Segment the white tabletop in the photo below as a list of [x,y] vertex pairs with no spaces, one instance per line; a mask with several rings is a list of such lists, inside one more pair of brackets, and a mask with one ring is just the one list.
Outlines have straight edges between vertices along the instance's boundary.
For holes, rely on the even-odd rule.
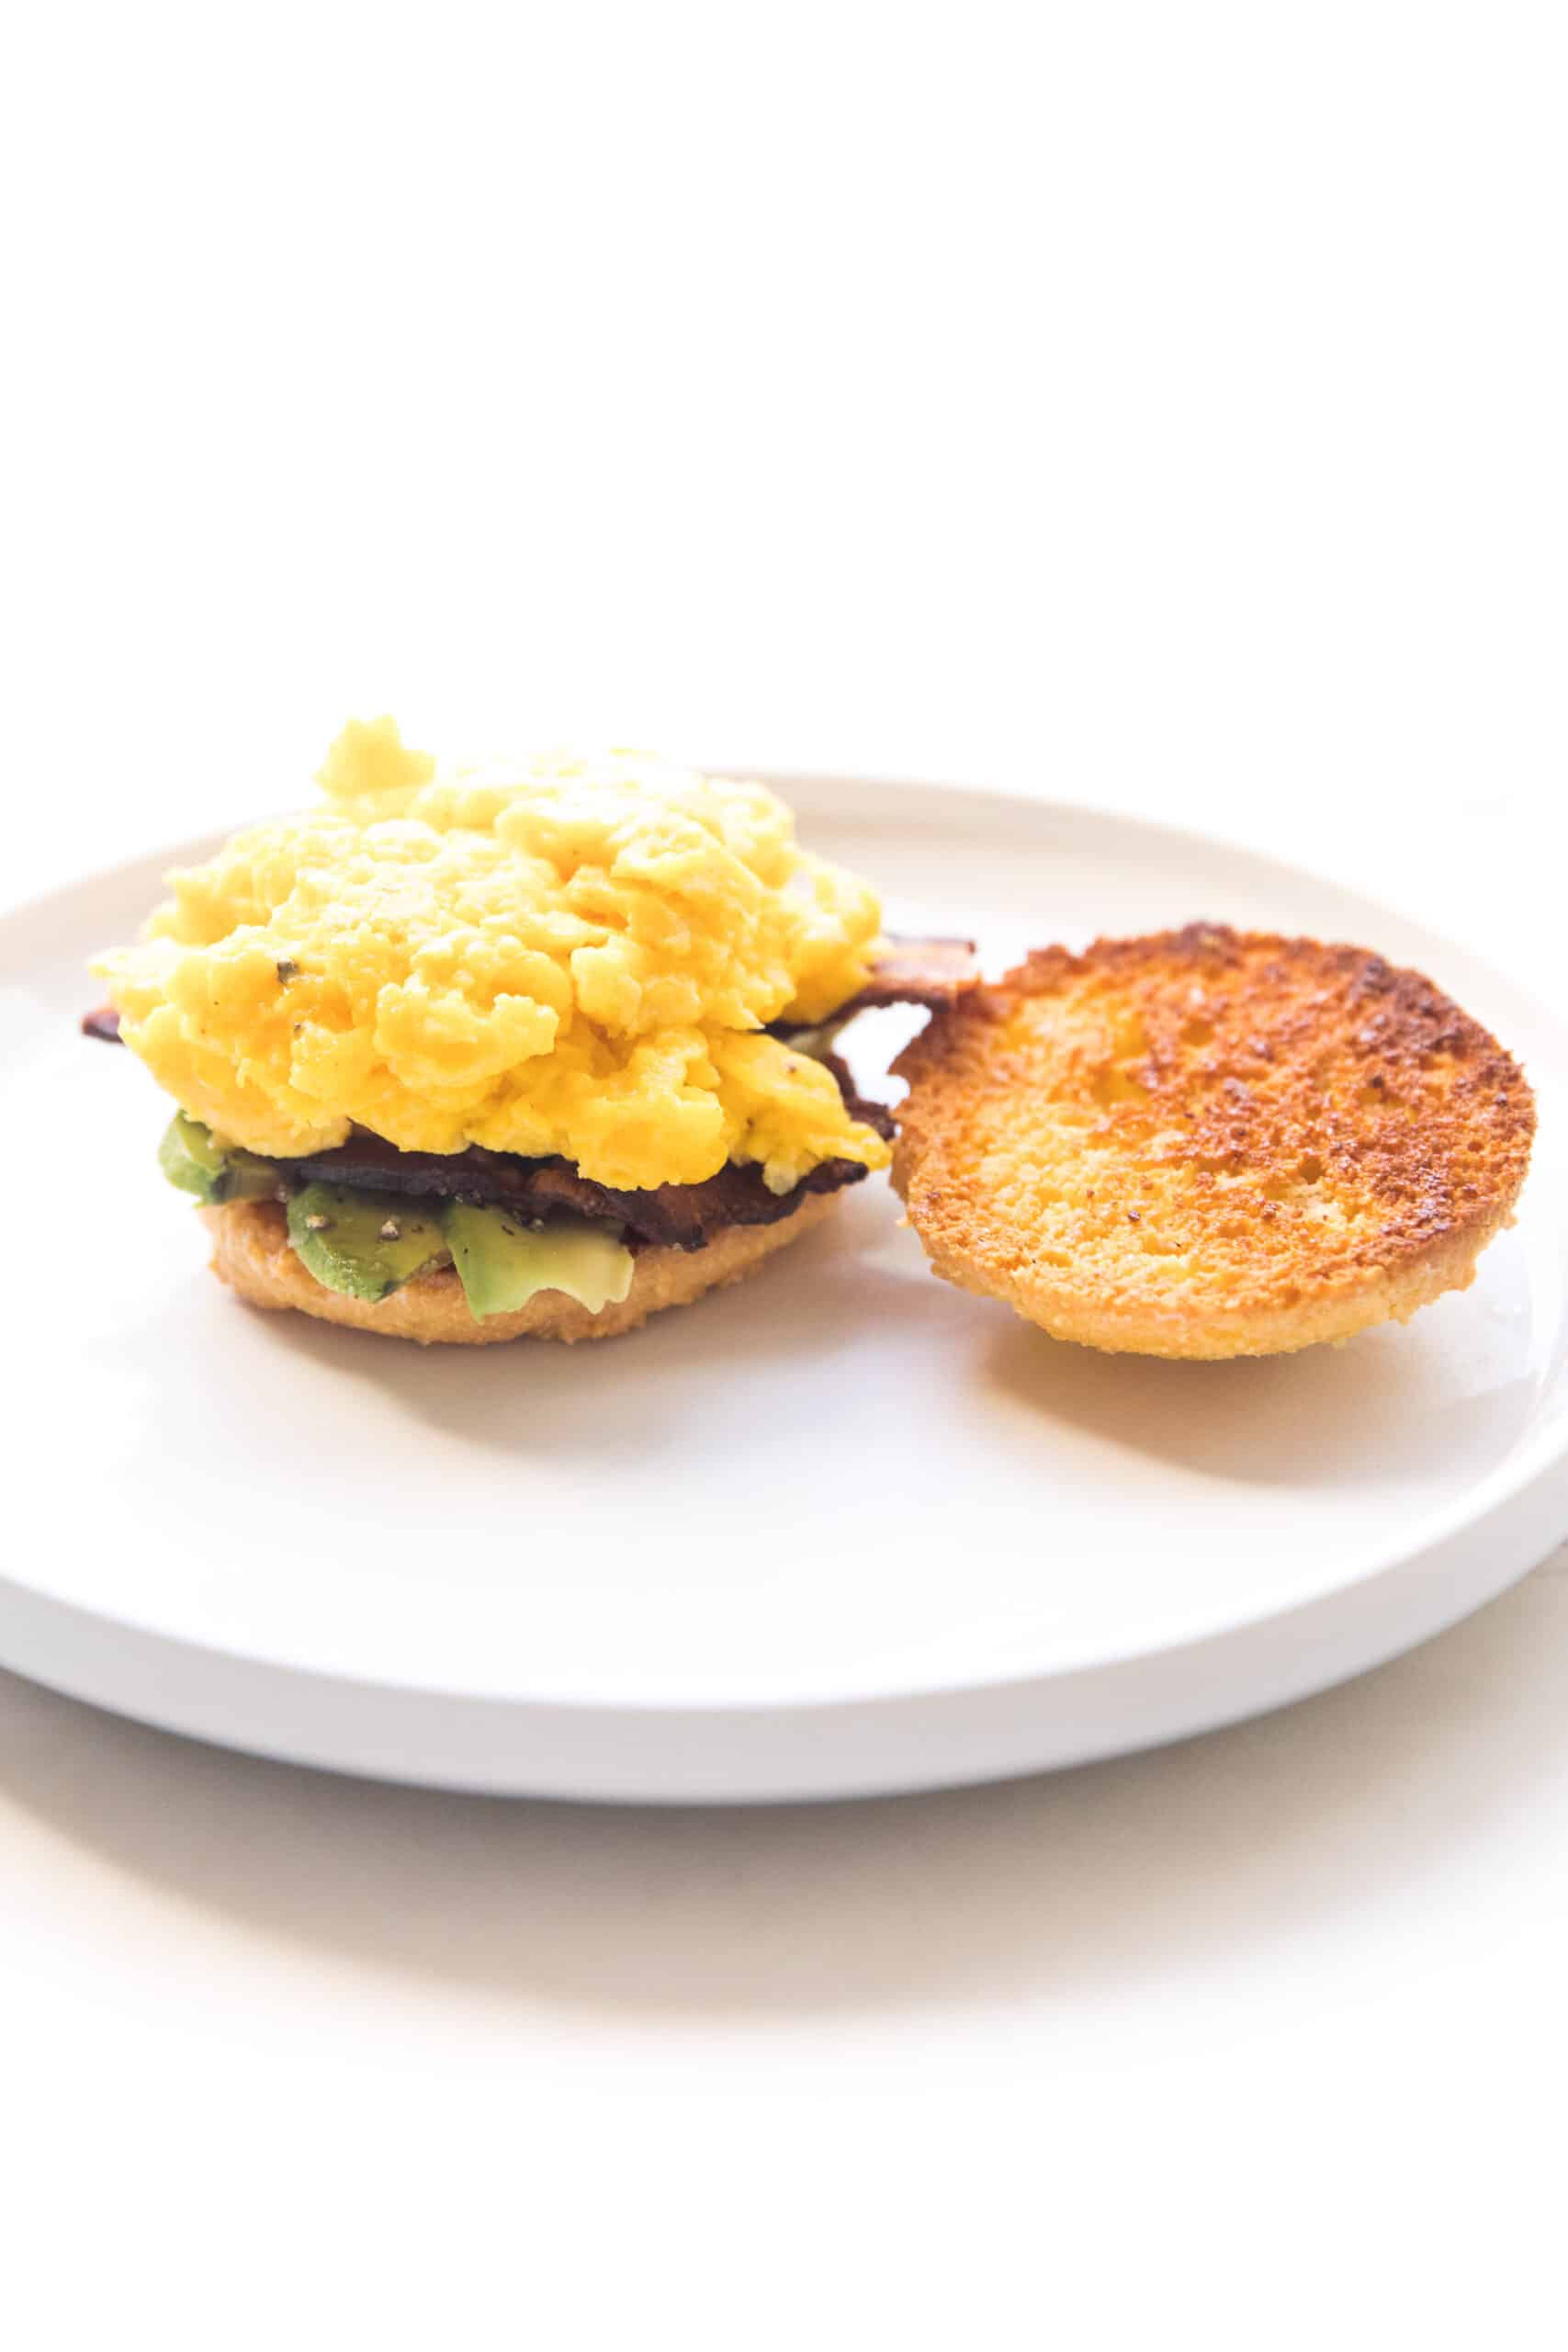
[[[404,24],[329,8],[243,40],[240,19],[159,7],[31,33],[31,90],[7,139],[39,229],[21,269],[27,371],[14,371],[4,896],[292,800],[342,716],[395,708],[415,741],[632,741],[728,763],[989,778],[1228,831],[1345,875],[1553,982],[1561,920],[1565,395],[1560,22],[1547,8],[1455,14],[1362,1],[1356,8],[932,12],[740,10],[452,12]],[[474,1801],[360,1784],[203,1749],[0,1677],[0,1872],[7,2307],[18,2346],[694,2346],[1556,2344],[1555,2166],[1568,1939],[1568,1550],[1478,1617],[1403,1661],[1288,1713],[1160,1752],[1021,1784],[900,1801],[701,1815]]]

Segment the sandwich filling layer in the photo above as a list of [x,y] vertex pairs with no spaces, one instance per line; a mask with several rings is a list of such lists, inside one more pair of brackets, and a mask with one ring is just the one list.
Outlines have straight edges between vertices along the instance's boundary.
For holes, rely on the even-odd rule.
[[[822,1161],[786,1194],[773,1192],[756,1167],[731,1166],[699,1184],[620,1191],[596,1184],[565,1163],[470,1150],[454,1155],[404,1153],[368,1133],[328,1152],[283,1160],[222,1145],[205,1125],[178,1112],[164,1133],[159,1161],[169,1182],[209,1208],[241,1201],[273,1200],[285,1210],[288,1243],[314,1280],[350,1297],[376,1302],[420,1275],[453,1267],[476,1317],[517,1311],[541,1290],[559,1290],[594,1314],[628,1294],[637,1253],[646,1247],[703,1251],[728,1229],[783,1223],[810,1199],[860,1181],[868,1172],[863,1161]],[[886,1111],[856,1096],[845,1065],[830,1055],[826,1066],[848,1102],[882,1136],[892,1128]]]

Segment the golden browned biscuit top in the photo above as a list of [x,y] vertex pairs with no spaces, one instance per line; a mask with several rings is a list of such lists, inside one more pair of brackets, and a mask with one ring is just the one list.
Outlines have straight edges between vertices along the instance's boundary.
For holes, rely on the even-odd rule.
[[1142,938],[1098,942],[1081,956],[1053,947],[934,1018],[897,1065],[910,1083],[894,1176],[937,1270],[964,1286],[1001,1297],[1057,1335],[1105,1348],[1201,1357],[1284,1351],[1399,1317],[1471,1279],[1477,1252],[1509,1216],[1526,1171],[1535,1121],[1531,1092],[1518,1067],[1489,1034],[1424,978],[1359,948],[1199,925]]

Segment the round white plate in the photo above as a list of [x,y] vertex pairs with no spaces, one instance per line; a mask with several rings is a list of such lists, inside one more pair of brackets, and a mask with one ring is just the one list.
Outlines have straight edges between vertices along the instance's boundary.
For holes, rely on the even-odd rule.
[[[985,1779],[1168,1739],[1295,1698],[1389,1657],[1472,1610],[1540,1559],[1568,1526],[1564,1123],[1568,1033],[1548,1012],[1452,945],[1348,893],[1247,854],[1154,827],[996,795],[786,776],[806,839],[880,882],[891,928],[970,932],[994,970],[1030,944],[1213,918],[1351,939],[1427,969],[1523,1055],[1541,1098],[1541,1139],[1517,1226],[1487,1253],[1472,1290],[1343,1348],[1260,1363],[1186,1365],[1094,1356],[936,1282],[881,1179],[848,1194],[841,1216],[745,1283],[606,1346],[425,1351],[238,1306],[207,1272],[204,1233],[152,1162],[168,1106],[134,1058],[78,1038],[90,953],[130,933],[156,897],[164,857],[87,882],[0,923],[0,1078],[10,1382],[0,1661],[85,1698],[207,1739],[354,1771],[493,1791],[618,1799],[726,1801],[838,1795]],[[864,1019],[853,1059],[872,1080],[912,1021],[898,1013]]]

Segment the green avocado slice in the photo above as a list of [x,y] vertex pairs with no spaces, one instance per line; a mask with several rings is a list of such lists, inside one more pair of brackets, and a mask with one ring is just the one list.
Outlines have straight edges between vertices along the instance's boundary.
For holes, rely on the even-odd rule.
[[536,1228],[506,1212],[453,1201],[442,1215],[446,1238],[469,1307],[476,1317],[517,1310],[543,1290],[561,1291],[594,1314],[626,1298],[634,1271],[634,1259],[614,1227],[566,1217]]
[[159,1148],[159,1165],[170,1183],[209,1204],[220,1199],[226,1157],[207,1128],[177,1112],[165,1130]]
[[408,1200],[398,1195],[313,1182],[292,1195],[286,1210],[289,1240],[308,1271],[326,1287],[360,1299],[375,1301],[384,1297],[446,1254],[448,1245],[438,1220],[416,1210]]
[[159,1146],[159,1164],[168,1182],[209,1205],[233,1199],[269,1197],[276,1193],[279,1180],[276,1169],[249,1152],[220,1147],[207,1127],[180,1111],[170,1123]]

